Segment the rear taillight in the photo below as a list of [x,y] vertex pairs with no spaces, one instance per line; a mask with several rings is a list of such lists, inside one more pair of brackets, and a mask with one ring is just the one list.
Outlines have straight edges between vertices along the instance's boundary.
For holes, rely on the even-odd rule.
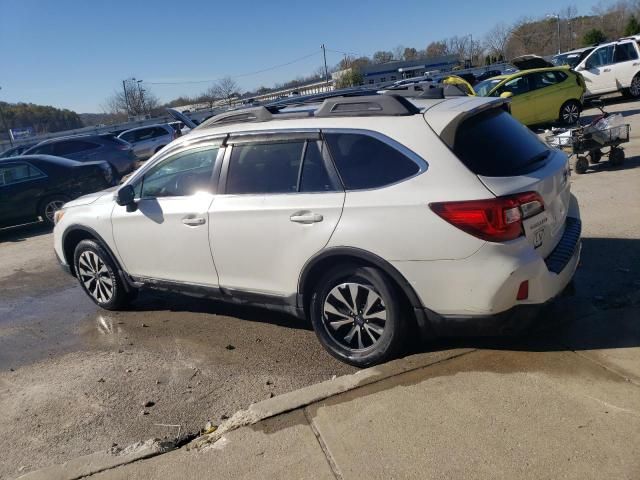
[[484,200],[461,201],[434,203],[429,205],[432,210],[442,218],[456,227],[472,235],[484,240],[494,242],[501,242],[515,239],[523,235],[522,220],[538,214],[544,210],[544,201],[537,192],[526,192],[519,194]]

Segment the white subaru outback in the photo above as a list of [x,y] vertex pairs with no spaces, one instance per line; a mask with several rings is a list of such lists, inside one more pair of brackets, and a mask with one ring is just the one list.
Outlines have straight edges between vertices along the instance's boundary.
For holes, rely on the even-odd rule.
[[97,193],[69,202],[56,215],[54,238],[56,255],[97,305],[106,309],[122,309],[142,286],[279,307],[302,318],[309,318],[321,343],[333,356],[357,366],[373,365],[398,354],[416,328],[429,335],[507,330],[528,324],[543,305],[561,293],[572,279],[579,260],[581,224],[577,200],[571,195],[567,155],[549,148],[509,114],[507,100],[477,97],[413,99],[371,94],[367,96],[340,96],[292,106],[257,107],[218,114],[160,152],[116,190]]

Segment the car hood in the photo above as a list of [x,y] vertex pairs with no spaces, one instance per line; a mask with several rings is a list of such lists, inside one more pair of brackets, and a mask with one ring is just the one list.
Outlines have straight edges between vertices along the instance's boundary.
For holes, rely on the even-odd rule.
[[520,70],[529,70],[539,68],[545,68],[554,67],[554,65],[543,58],[539,56],[535,55],[525,55],[518,57],[514,58],[510,63]]
[[113,192],[120,186],[115,186],[108,189],[102,191],[96,192],[82,196],[71,201],[65,204],[65,208],[72,207],[81,206],[91,204],[95,202],[100,199],[103,199],[111,201],[113,197]]

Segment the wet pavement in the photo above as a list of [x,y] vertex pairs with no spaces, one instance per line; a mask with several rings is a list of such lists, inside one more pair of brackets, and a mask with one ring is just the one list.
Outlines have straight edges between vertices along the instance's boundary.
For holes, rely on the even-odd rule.
[[[143,292],[128,312],[108,312],[98,309],[57,265],[52,249],[52,235],[39,225],[0,231],[0,452],[0,478],[11,478],[18,474],[81,455],[151,437],[174,437],[199,431],[209,419],[215,423],[254,402],[356,370],[327,355],[307,323],[276,312],[163,293]],[[464,367],[465,376],[504,369],[513,364],[521,373],[541,368],[558,376],[580,379],[591,367],[569,366],[557,352],[569,352],[616,375],[620,380],[640,387],[640,194],[640,141],[627,148],[628,161],[623,169],[610,170],[605,162],[590,174],[572,177],[572,190],[580,200],[584,226],[583,256],[576,278],[577,296],[562,298],[541,320],[536,334],[523,339],[474,339],[440,340],[418,347],[423,351],[443,351],[462,347],[501,352],[499,356],[481,355]],[[629,119],[640,123],[635,112]],[[527,361],[535,351],[536,362]],[[500,366],[491,360],[500,357]]]

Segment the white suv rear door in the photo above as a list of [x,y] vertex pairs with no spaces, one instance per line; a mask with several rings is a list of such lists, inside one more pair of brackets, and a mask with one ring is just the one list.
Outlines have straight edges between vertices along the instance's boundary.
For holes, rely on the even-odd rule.
[[628,88],[631,84],[633,78],[638,71],[640,71],[640,61],[638,57],[638,52],[634,43],[635,42],[621,42],[616,45],[614,56],[614,64],[612,65],[612,69],[619,87]]
[[327,244],[341,216],[345,195],[318,132],[302,132],[230,137],[220,181],[220,193],[212,204],[209,227],[212,249],[222,288],[287,297],[296,293],[298,278],[306,262]]

